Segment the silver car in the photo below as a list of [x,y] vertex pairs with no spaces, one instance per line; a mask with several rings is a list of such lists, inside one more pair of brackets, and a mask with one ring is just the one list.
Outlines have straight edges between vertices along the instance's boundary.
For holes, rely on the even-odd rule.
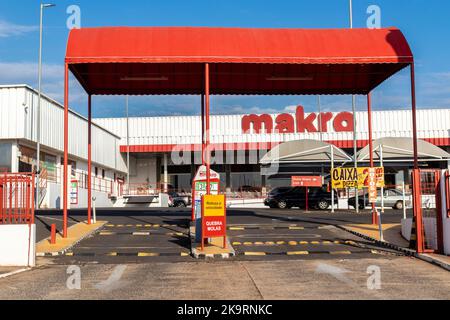
[[[402,210],[403,208],[403,192],[399,190],[395,189],[384,189],[383,195],[384,201],[384,207],[388,208],[391,207],[395,209]],[[369,200],[367,194],[364,195],[360,195],[358,199],[360,209],[364,209],[365,207],[370,206]],[[381,192],[381,188],[378,192],[377,200],[375,204],[378,208],[382,205]],[[405,204],[407,208],[411,203],[411,194],[407,193],[405,195]],[[348,202],[351,207],[355,207],[355,197],[353,197],[348,199]]]

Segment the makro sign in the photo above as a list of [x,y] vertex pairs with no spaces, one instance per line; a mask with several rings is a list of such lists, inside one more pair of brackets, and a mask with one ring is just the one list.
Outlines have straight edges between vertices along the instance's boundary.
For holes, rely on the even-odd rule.
[[277,115],[274,120],[271,115],[267,114],[255,115],[257,114],[246,115],[242,117],[241,125],[243,133],[303,133],[330,132],[331,125],[335,132],[352,132],[354,128],[353,123],[353,114],[349,112],[342,112],[335,114],[328,112],[324,112],[319,114],[313,113],[305,114],[303,106],[298,106],[296,110],[295,117],[291,114],[285,113]]

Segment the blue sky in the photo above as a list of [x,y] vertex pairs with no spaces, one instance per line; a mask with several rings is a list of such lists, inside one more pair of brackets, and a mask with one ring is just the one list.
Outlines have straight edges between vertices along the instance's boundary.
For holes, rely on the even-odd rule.
[[[68,32],[66,25],[68,6],[74,4],[80,6],[82,27],[97,26],[208,26],[314,28],[348,28],[348,0],[258,0],[229,0],[225,1],[205,0],[168,0],[162,1],[134,0],[122,1],[52,0],[58,6],[46,10],[45,19],[43,60],[44,64],[43,86],[44,92],[60,102],[63,98],[63,62]],[[416,58],[418,107],[423,108],[450,108],[450,35],[450,0],[354,0],[354,27],[366,27],[368,5],[378,5],[381,9],[381,23],[383,27],[395,26],[401,29],[409,41]],[[24,83],[37,87],[39,0],[0,0],[0,84]],[[263,96],[230,96],[226,97],[213,97],[211,108],[213,113],[280,112],[300,103],[312,111],[316,109],[316,97],[294,96],[273,97]],[[130,114],[136,116],[199,114],[199,98],[191,96],[178,97],[164,96],[130,98]],[[409,72],[404,70],[377,89],[374,94],[374,109],[404,109],[410,107],[409,83]],[[124,97],[94,97],[94,117],[124,116]],[[351,97],[328,96],[322,98],[323,110],[351,110]],[[76,82],[72,81],[71,108],[85,115],[87,97]],[[358,109],[365,109],[364,99],[358,98]]]

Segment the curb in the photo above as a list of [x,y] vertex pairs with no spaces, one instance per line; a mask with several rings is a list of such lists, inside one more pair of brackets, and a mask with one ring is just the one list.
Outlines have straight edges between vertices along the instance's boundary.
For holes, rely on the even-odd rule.
[[38,257],[52,257],[65,255],[66,252],[70,250],[76,245],[88,237],[96,233],[108,223],[109,222],[104,222],[103,224],[99,226],[95,229],[86,234],[82,237],[62,250],[53,252],[37,252],[36,255]]
[[346,227],[337,225],[336,227],[337,227],[345,231],[364,239],[373,242],[379,246],[400,252],[406,255],[407,256],[413,256],[417,253],[415,251],[410,249],[399,246],[388,242],[382,241],[376,239],[361,233],[357,232]]
[[442,268],[448,271],[450,271],[450,264],[443,262],[437,259],[431,257],[425,254],[415,254],[415,257],[421,260],[432,264]]
[[349,229],[345,227],[341,226],[336,226],[343,230],[353,234],[366,240],[371,241],[382,247],[390,249],[401,252],[407,256],[414,257],[418,259],[429,263],[442,268],[450,272],[450,264],[448,264],[425,254],[419,254],[414,250],[398,246],[394,244],[386,242],[381,241],[371,237]]
[[8,277],[11,276],[22,273],[33,269],[29,267],[28,268],[24,268],[7,273],[0,274],[0,279],[3,279]]

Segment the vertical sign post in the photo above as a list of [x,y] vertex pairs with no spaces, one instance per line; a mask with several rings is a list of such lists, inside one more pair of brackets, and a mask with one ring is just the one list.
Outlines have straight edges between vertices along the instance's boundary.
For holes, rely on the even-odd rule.
[[[195,221],[196,229],[196,241],[200,241],[201,237],[202,223],[201,224],[202,216],[202,197],[207,194],[207,182],[206,175],[207,169],[205,165],[199,167],[193,180],[192,193],[192,207],[191,220]],[[210,183],[210,193],[213,195],[218,195],[220,188],[220,176],[216,171],[211,170]]]

